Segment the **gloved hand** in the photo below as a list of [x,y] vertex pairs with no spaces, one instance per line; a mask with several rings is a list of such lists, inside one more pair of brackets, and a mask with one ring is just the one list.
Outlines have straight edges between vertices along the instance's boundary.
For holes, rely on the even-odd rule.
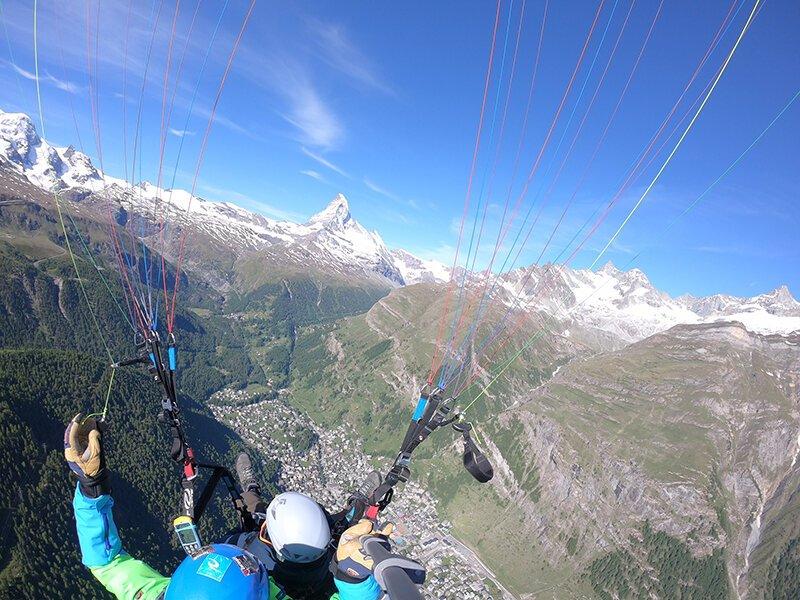
[[373,522],[367,519],[363,519],[356,524],[347,529],[342,535],[339,542],[335,558],[336,570],[335,575],[337,579],[352,583],[356,583],[366,580],[372,573],[374,562],[373,558],[364,552],[362,541],[367,536],[386,538],[388,545],[388,538],[395,526],[391,523],[387,524],[382,530],[375,530]]
[[80,483],[81,491],[85,497],[96,498],[102,495],[112,493],[102,445],[102,433],[98,423],[93,417],[82,423],[80,412],[70,422],[67,426],[64,435],[64,454],[70,468],[77,476]]

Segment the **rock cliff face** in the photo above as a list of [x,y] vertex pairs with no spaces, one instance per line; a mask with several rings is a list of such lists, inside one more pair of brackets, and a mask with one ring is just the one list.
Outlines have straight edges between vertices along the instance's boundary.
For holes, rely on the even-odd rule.
[[[587,563],[608,548],[628,548],[643,522],[684,542],[696,558],[724,548],[731,587],[746,596],[750,586],[751,557],[762,542],[762,513],[775,516],[785,505],[798,454],[800,353],[795,338],[765,337],[751,334],[738,324],[721,325],[680,326],[614,353],[594,356],[571,363],[519,405],[485,425],[486,438],[503,441],[493,445],[493,454],[501,466],[493,486],[516,505],[527,537],[540,543],[542,555],[556,571],[565,562]],[[569,550],[561,540],[573,539],[577,538]]]

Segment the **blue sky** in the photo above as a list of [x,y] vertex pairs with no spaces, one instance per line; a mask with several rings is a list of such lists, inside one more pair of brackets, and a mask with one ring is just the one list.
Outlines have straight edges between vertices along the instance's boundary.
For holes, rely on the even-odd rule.
[[[358,221],[379,231],[389,245],[452,263],[474,145],[496,8],[495,2],[371,3],[333,2],[258,3],[223,93],[196,191],[209,199],[232,201],[271,217],[303,220],[323,207],[336,192],[344,192]],[[642,251],[636,264],[667,292],[758,294],[785,283],[800,296],[800,101],[796,102],[737,167],[688,215],[664,234],[664,225],[687,206],[744,150],[800,88],[800,5],[792,0],[767,0],[691,132],[641,207],[604,256],[621,266]],[[664,6],[620,108],[581,186],[577,186],[632,68],[659,5],[654,0],[605,0],[579,72],[495,267],[501,263],[531,203],[543,210],[518,263],[534,262],[573,192],[576,196],[543,259],[553,259],[592,213],[616,194],[628,170],[674,104],[727,14],[732,20],[664,130],[674,132],[718,70],[742,28],[755,0],[667,1]],[[41,0],[39,14],[40,76],[48,138],[59,145],[78,144],[99,164],[88,97],[86,17],[99,18],[96,70],[103,163],[110,175],[123,176],[123,106],[130,147],[149,43],[153,39],[142,113],[142,176],[157,179],[163,80],[175,3],[134,1],[129,21],[127,1],[83,4]],[[492,253],[506,197],[514,204],[550,126],[599,4],[550,0],[527,133],[519,145],[545,2],[525,0],[513,86],[508,90],[523,0],[502,0],[482,138],[463,245],[467,249],[476,206],[489,206],[475,264],[485,265]],[[196,4],[183,1],[178,13],[168,97],[172,96],[180,54],[188,48],[177,86],[166,148],[164,183],[170,184],[179,142],[185,143],[175,186],[189,188],[212,101],[248,3],[230,0],[201,78],[193,113],[184,127],[198,75],[223,2],[202,2],[191,35],[187,38]],[[0,107],[36,115],[31,2],[3,2],[4,39],[0,49]],[[678,137],[659,139],[664,148],[626,191],[571,265],[590,265],[646,187]],[[607,64],[608,70],[570,155],[566,154]],[[522,147],[519,173],[512,179],[516,148]],[[507,118],[502,139],[499,133],[507,97]],[[127,21],[128,59],[124,58]]]

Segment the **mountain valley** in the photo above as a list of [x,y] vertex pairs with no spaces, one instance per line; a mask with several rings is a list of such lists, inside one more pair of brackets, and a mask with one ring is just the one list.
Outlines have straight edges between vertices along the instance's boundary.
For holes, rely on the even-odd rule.
[[[492,361],[480,361],[474,342],[462,349],[466,362],[460,398],[497,473],[489,485],[476,484],[460,469],[460,442],[444,430],[414,455],[413,484],[436,500],[437,518],[452,525],[448,532],[475,551],[507,589],[518,598],[788,598],[800,593],[800,527],[796,520],[800,483],[800,304],[785,287],[749,298],[671,296],[657,289],[638,268],[622,272],[610,263],[595,272],[557,265],[525,266],[500,275],[487,304],[477,302],[490,276],[483,272],[466,274],[467,313],[482,315],[475,340],[488,339],[510,313],[520,324],[493,348]],[[393,459],[427,374],[452,268],[385,245],[379,234],[359,225],[342,194],[303,224],[275,221],[232,204],[213,202],[148,183],[133,184],[102,174],[83,153],[42,141],[27,115],[0,112],[0,255],[3,273],[0,295],[0,355],[8,366],[1,427],[13,432],[10,453],[27,443],[20,431],[36,430],[25,395],[24,363],[49,374],[78,363],[83,381],[102,372],[103,345],[96,335],[65,250],[55,203],[66,213],[68,231],[93,307],[105,324],[106,340],[116,358],[132,350],[124,310],[112,302],[121,295],[108,228],[110,217],[133,244],[141,236],[144,250],[131,261],[163,256],[172,274],[184,235],[186,248],[179,313],[181,384],[205,447],[229,460],[234,448],[256,443],[236,419],[248,411],[258,411],[263,432],[273,402],[281,401],[311,418],[320,432],[352,432],[374,466],[385,466]],[[51,434],[68,415],[78,385],[58,379],[60,388],[49,391],[37,378],[36,393],[48,426],[30,439],[47,446],[34,468],[54,462],[58,447]],[[261,406],[220,410],[218,395],[256,389],[263,398]],[[125,476],[125,489],[146,486],[149,500],[156,498],[154,477]],[[261,449],[265,475],[278,477],[280,460]],[[127,400],[119,410],[127,418],[148,419],[147,411]],[[24,562],[21,545],[11,544],[2,566]],[[481,396],[496,367],[516,356],[494,386]],[[18,589],[9,569],[0,572],[0,585]],[[158,529],[150,520],[143,527],[152,542]],[[125,384],[139,394],[144,376]],[[133,436],[124,436],[124,448],[135,448]],[[22,489],[22,473],[7,474]],[[162,551],[154,560],[166,565],[169,556]],[[158,515],[166,519],[170,508],[159,505]],[[215,449],[217,427],[224,441]]]

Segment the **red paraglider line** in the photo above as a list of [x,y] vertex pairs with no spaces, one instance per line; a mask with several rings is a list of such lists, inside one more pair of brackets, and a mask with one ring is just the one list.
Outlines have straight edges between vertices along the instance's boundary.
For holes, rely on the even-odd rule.
[[[201,167],[203,162],[208,140],[222,93],[235,57],[255,6],[255,0],[251,0],[240,29],[232,48],[214,100],[201,145],[186,212],[190,211]],[[174,332],[174,318],[177,299],[180,283],[180,274],[183,262],[187,230],[185,227],[181,234],[179,246],[179,254],[177,263],[171,303],[167,315],[167,328],[169,333]]]
[[[483,234],[497,168],[505,134],[507,121],[508,110],[512,93],[515,76],[526,5],[525,0],[523,0],[520,13],[510,74],[505,98],[500,130],[492,163],[479,230],[475,247],[475,251],[471,263],[468,255],[465,266],[468,272],[473,272],[477,258]],[[465,310],[461,310],[456,326],[447,344],[457,341],[466,322],[466,316],[470,313],[475,302],[475,298],[470,299],[468,294]],[[484,273],[484,289],[488,282],[490,269]],[[498,91],[503,81],[498,81]]]
[[[600,78],[580,123],[570,143],[570,145],[562,161],[556,174],[546,192],[542,203],[542,207],[551,196],[556,185],[574,149],[589,115],[602,88],[607,74],[612,64],[618,48],[625,31],[635,4],[637,0],[633,0],[624,21]],[[565,207],[560,218],[553,229],[546,243],[537,258],[535,264],[539,264],[550,242],[555,234],[571,204],[571,200]],[[539,211],[541,212],[541,205]]]
[[716,47],[723,31],[738,1],[733,0],[727,13],[705,53],[695,69],[680,95],[665,118],[630,172],[621,187],[613,197],[597,220],[581,242],[568,257],[564,264],[571,262],[606,219],[614,206],[634,182],[636,173],[664,130],[691,86],[694,82],[713,51]]
[[[570,78],[564,91],[560,102],[551,122],[549,129],[532,166],[523,189],[515,204],[514,209],[508,223],[501,227],[501,231],[496,242],[493,254],[496,254],[512,224],[515,219],[530,184],[540,164],[542,158],[551,140],[570,92],[584,60],[592,37],[598,23],[600,15],[606,0],[600,0],[592,22]],[[532,226],[523,243],[526,243],[532,231]],[[488,284],[488,277],[484,283]],[[538,213],[536,219],[538,220]]]
[[[501,216],[500,222],[504,223],[507,215],[514,183],[518,172],[521,157],[528,126],[531,106],[536,83],[547,16],[549,0],[545,0],[533,70],[530,84],[521,133],[517,149],[513,168],[506,195],[503,212]],[[499,228],[498,234],[489,263],[487,267],[487,272],[491,272],[493,266],[500,248],[500,235],[503,228]],[[485,281],[482,296],[485,296],[489,281]]]
[[[579,250],[597,229],[602,219],[606,216],[610,208],[638,177],[633,176],[650,152],[690,87],[720,41],[720,37],[730,19],[738,0],[734,0],[729,10],[711,41],[708,48],[695,69],[686,85],[667,116],[631,170],[623,185],[614,197],[604,213],[587,236],[562,264],[566,265],[570,263]],[[532,317],[526,311],[522,310],[515,323],[507,333],[504,340],[489,356],[486,362],[490,362],[513,337],[525,321]],[[644,50],[644,44],[624,89],[612,115],[612,119],[616,113]],[[645,41],[646,46],[661,10],[660,5]],[[465,386],[471,385],[477,378],[477,372],[469,380]],[[603,140],[611,123],[611,119],[600,139]],[[525,283],[530,278],[532,270],[525,277]],[[537,289],[544,278],[544,274],[536,285]],[[657,156],[657,152],[650,158],[651,162]],[[599,142],[595,152],[599,147]],[[691,107],[687,110],[691,111]],[[462,390],[466,388],[462,386]]]
[[[86,49],[87,71],[92,126],[101,172],[105,173],[102,148],[102,139],[100,133],[99,108],[99,99],[97,95],[97,86],[94,81],[91,54],[91,13],[90,6],[87,2],[86,9]],[[129,296],[131,304],[134,308],[135,317],[141,327],[145,327],[143,317],[139,309],[134,289],[128,274],[124,258],[110,203],[106,203],[113,245],[123,283],[123,289]]]
[[[166,269],[166,261],[164,255],[164,232],[170,211],[171,205],[172,190],[170,190],[170,199],[161,215],[159,226],[159,252],[161,264],[161,275],[164,298],[164,307],[165,313],[168,308],[169,296],[168,291]],[[169,127],[174,109],[176,96],[183,69],[185,59],[201,4],[198,0],[188,31],[186,42],[183,49],[177,71],[175,83],[169,105],[170,105],[169,112],[167,118],[167,127]],[[161,181],[163,161],[163,150],[159,164],[158,187],[161,190]]]
[[456,271],[465,222],[469,209],[472,186],[477,162],[488,94],[493,66],[497,33],[500,19],[501,7],[501,0],[497,0],[488,63],[485,78],[483,95],[471,164],[467,185],[457,244],[454,257],[450,280],[446,294],[434,345],[427,383],[432,385],[439,355],[439,348],[443,340],[448,311],[454,290],[453,284]]
[[589,30],[577,62],[553,119],[547,133],[544,141],[535,159],[522,190],[516,201],[511,217],[507,225],[503,230],[498,245],[501,245],[511,226],[527,193],[528,189],[539,166],[557,125],[560,116],[584,59],[592,36],[598,22],[605,0],[601,0],[598,6],[592,23]]
[[585,166],[580,178],[558,220],[537,261],[539,262],[561,224],[569,208],[575,199],[578,192],[582,187],[600,149],[604,143],[621,105],[626,95],[631,82],[637,70],[653,31],[662,11],[664,0],[661,0],[657,9],[654,17],[635,62],[614,108],[586,166]]

